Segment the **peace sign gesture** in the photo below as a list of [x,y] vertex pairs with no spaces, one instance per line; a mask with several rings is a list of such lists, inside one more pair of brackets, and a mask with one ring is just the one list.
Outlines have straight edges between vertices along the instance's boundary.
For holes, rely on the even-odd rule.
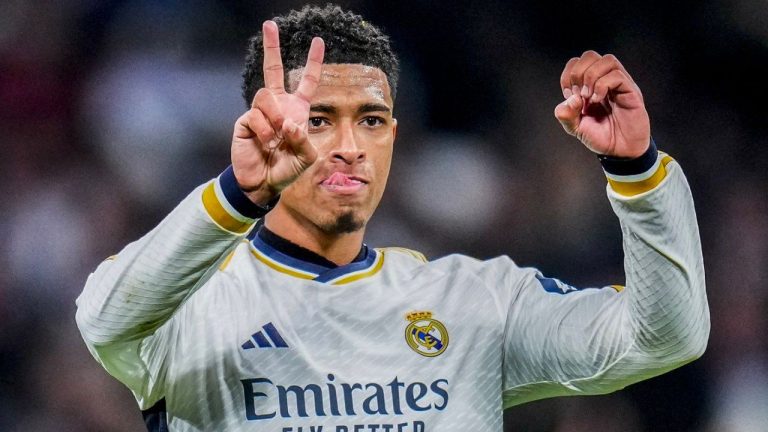
[[284,73],[280,49],[278,28],[274,21],[266,21],[263,25],[264,60],[263,65],[265,86],[256,93],[249,110],[237,120],[234,129],[231,151],[233,170],[239,186],[255,204],[264,204],[290,184],[317,159],[317,151],[309,141],[307,128],[311,101],[319,84],[324,52],[324,41],[317,37],[312,40],[302,77],[294,93],[285,92]]

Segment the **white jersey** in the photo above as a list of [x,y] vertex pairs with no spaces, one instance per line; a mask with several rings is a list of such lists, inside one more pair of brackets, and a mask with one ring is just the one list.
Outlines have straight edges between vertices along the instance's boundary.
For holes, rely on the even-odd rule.
[[501,257],[484,262],[456,254],[430,262],[417,252],[398,248],[369,249],[361,261],[331,269],[285,255],[249,232],[255,221],[241,212],[242,198],[231,198],[233,176],[223,175],[191,193],[158,227],[105,262],[90,276],[78,303],[77,322],[90,351],[106,370],[132,390],[151,430],[190,431],[395,432],[502,431],[502,408],[546,397],[606,393],[687,363],[704,353],[709,327],[700,244],[692,200],[683,174],[676,162],[654,150],[652,166],[640,175],[609,175],[608,196],[623,228],[626,285],[579,290]]

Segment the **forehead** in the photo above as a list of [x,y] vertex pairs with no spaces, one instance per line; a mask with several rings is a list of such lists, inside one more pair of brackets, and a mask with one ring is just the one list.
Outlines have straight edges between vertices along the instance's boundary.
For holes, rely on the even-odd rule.
[[[356,94],[385,103],[390,106],[392,105],[391,92],[386,75],[380,68],[358,64],[323,64],[318,88],[314,99],[335,95],[343,95],[350,96]],[[304,68],[299,68],[290,71],[288,75],[289,87],[292,91],[297,87]]]

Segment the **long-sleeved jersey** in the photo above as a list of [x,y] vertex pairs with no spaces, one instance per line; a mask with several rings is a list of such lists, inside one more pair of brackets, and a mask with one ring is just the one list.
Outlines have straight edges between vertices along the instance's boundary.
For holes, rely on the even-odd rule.
[[503,408],[546,397],[606,393],[680,366],[702,355],[710,329],[699,237],[690,191],[678,163],[652,147],[644,157],[629,163],[606,163],[608,197],[622,227],[625,256],[626,286],[577,289],[503,257],[482,261],[457,254],[429,262],[421,254],[401,248],[368,249],[363,258],[332,269],[285,254],[248,232],[255,222],[248,201],[238,189],[231,170],[192,192],[155,229],[105,262],[90,276],[78,301],[77,323],[93,356],[133,392],[151,430],[190,431],[240,431],[391,432],[501,431]]

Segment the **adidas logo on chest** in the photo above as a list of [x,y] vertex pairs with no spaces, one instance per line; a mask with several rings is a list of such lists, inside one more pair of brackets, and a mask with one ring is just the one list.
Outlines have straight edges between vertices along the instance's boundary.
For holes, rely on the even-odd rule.
[[240,345],[244,350],[259,349],[289,348],[289,345],[271,321],[262,326],[259,330],[252,334],[250,338]]

